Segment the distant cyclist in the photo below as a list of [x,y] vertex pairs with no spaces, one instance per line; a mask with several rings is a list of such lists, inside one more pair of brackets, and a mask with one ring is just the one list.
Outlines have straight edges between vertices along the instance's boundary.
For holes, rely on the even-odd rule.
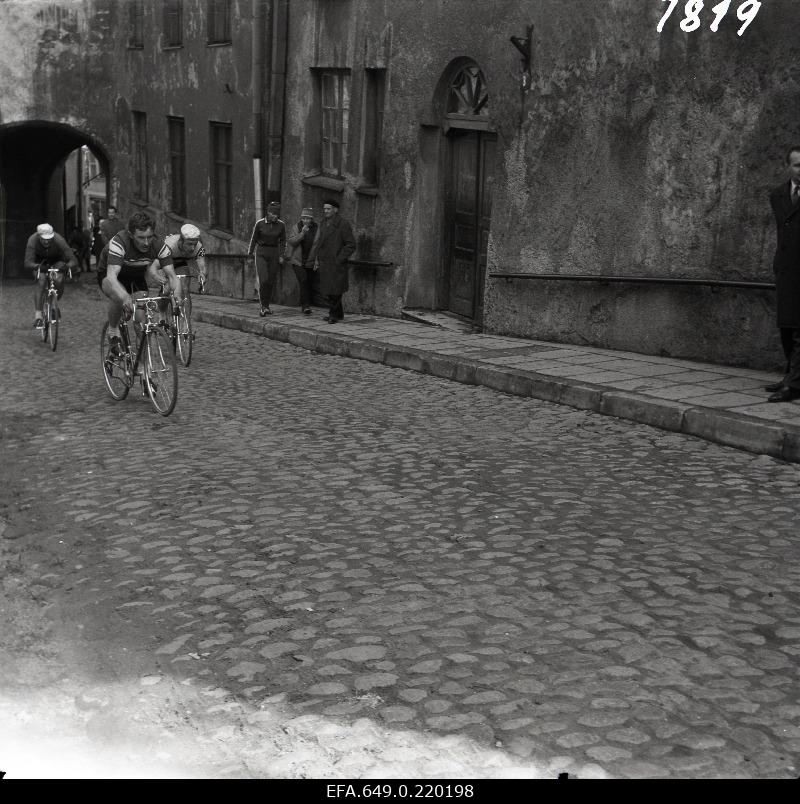
[[35,233],[29,237],[26,245],[24,267],[34,272],[35,287],[33,296],[34,306],[34,327],[40,329],[43,325],[42,314],[44,299],[49,283],[46,268],[57,268],[60,272],[55,282],[58,298],[62,297],[64,289],[64,272],[77,268],[77,261],[72,250],[62,236],[56,233],[49,223],[39,224]]
[[202,294],[206,279],[205,251],[200,238],[201,234],[199,229],[195,226],[187,223],[182,226],[179,234],[168,235],[165,239],[165,243],[171,252],[175,273],[180,277],[182,292],[179,299],[185,299],[185,309],[187,317],[191,317],[192,305],[190,287],[190,278],[196,275],[199,279],[200,290]]
[[138,212],[131,215],[126,230],[116,233],[101,253],[97,268],[97,279],[102,291],[110,300],[108,311],[109,338],[112,348],[120,346],[119,324],[123,311],[132,314],[135,306],[131,293],[160,287],[163,281],[157,269],[162,269],[175,297],[181,298],[181,285],[174,271],[171,252],[162,239],[158,238],[154,232],[155,221],[145,212]]

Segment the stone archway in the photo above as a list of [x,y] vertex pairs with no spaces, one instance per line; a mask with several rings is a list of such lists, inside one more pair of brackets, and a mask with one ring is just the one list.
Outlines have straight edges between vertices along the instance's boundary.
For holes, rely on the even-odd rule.
[[0,234],[2,275],[6,277],[22,276],[25,243],[39,222],[48,221],[63,235],[65,209],[63,185],[64,163],[70,153],[86,145],[109,176],[109,159],[105,148],[90,135],[65,124],[34,120],[0,126],[0,183],[4,198],[3,230]]

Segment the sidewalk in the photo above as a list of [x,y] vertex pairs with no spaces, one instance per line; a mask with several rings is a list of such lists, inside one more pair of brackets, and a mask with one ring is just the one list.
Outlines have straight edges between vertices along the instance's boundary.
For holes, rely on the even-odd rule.
[[539,399],[614,416],[792,462],[800,462],[800,403],[767,403],[764,385],[778,379],[777,374],[625,352],[543,342],[505,336],[466,333],[409,320],[347,314],[344,321],[331,326],[323,321],[324,311],[316,307],[312,316],[302,315],[299,309],[272,305],[273,315],[261,319],[257,303],[238,299],[193,295],[195,320],[290,343],[313,351],[366,360],[469,384],[482,385],[502,392]]

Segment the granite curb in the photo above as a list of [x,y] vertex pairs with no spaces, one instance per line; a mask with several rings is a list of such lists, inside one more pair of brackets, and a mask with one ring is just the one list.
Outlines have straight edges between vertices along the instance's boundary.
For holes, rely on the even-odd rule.
[[377,339],[356,337],[350,333],[324,332],[290,323],[255,321],[251,317],[195,307],[193,314],[197,321],[254,334],[316,352],[372,362],[466,384],[482,386],[507,394],[537,399],[648,425],[667,431],[684,434],[753,453],[766,455],[789,462],[800,462],[800,429],[725,410],[693,405],[584,382],[486,363],[479,359],[439,353],[431,350],[385,343]]

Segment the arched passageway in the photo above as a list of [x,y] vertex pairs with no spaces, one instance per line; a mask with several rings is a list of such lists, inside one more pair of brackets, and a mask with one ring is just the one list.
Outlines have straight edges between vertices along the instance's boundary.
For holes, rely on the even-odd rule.
[[58,232],[66,235],[65,228],[79,220],[85,220],[85,210],[79,210],[80,204],[67,197],[65,165],[70,154],[87,146],[89,151],[95,158],[105,176],[109,176],[109,159],[103,146],[81,131],[63,124],[44,121],[28,121],[0,126],[0,186],[2,190],[2,205],[0,209],[0,268],[4,277],[22,276],[25,242],[38,224],[44,221],[50,222]]

